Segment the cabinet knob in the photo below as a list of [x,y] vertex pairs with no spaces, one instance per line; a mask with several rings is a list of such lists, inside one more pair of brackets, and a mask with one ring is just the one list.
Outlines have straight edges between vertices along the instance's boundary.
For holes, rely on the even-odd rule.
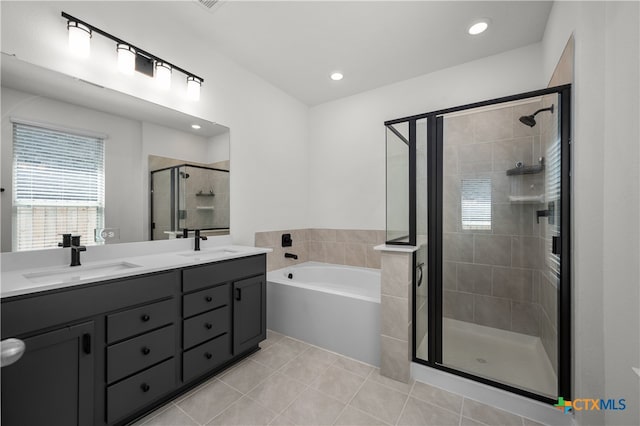
[[205,328],[207,329],[211,329],[213,325],[210,323],[205,323]]
[[212,296],[206,296],[205,298],[206,302],[212,302],[213,299]]
[[140,386],[140,387],[143,392],[146,392],[150,390],[150,386],[148,384],[144,383]]
[[211,359],[213,355],[211,353],[207,352],[206,351],[205,356],[207,359]]
[[141,320],[144,322],[148,322],[150,320],[150,316],[148,314],[144,314],[141,316]]
[[146,347],[143,347],[142,350],[141,350],[144,355],[148,355],[151,351],[150,348]]

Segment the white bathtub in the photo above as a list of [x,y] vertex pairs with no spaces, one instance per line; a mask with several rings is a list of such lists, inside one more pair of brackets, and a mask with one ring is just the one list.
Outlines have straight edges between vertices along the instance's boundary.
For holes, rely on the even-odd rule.
[[267,327],[272,330],[379,367],[380,359],[380,270],[313,262],[307,262],[298,265],[269,272],[267,276]]

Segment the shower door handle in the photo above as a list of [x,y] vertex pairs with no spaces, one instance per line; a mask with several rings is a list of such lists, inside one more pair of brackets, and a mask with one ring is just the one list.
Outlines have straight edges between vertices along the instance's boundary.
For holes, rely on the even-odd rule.
[[424,263],[421,263],[417,265],[417,268],[419,272],[419,277],[417,283],[417,287],[420,287],[422,283],[423,279],[423,269]]
[[560,236],[552,236],[552,254],[559,255],[561,254],[561,243]]

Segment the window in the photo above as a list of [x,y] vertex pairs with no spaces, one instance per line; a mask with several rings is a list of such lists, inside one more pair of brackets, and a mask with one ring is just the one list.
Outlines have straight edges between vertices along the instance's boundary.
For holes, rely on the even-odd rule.
[[104,227],[104,142],[102,138],[78,135],[56,130],[14,122],[13,127],[13,215],[13,250],[18,251],[56,247],[60,240],[60,234],[69,233],[81,235],[83,244],[94,244],[94,229]]
[[461,208],[462,230],[491,230],[491,178],[479,178],[477,179],[462,179],[461,184]]

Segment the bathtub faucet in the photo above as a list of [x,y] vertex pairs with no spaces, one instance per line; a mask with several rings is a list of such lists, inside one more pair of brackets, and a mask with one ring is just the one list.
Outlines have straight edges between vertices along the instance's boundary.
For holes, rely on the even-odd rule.
[[291,258],[295,260],[299,259],[298,258],[298,255],[290,253],[285,253],[284,256],[286,258]]

